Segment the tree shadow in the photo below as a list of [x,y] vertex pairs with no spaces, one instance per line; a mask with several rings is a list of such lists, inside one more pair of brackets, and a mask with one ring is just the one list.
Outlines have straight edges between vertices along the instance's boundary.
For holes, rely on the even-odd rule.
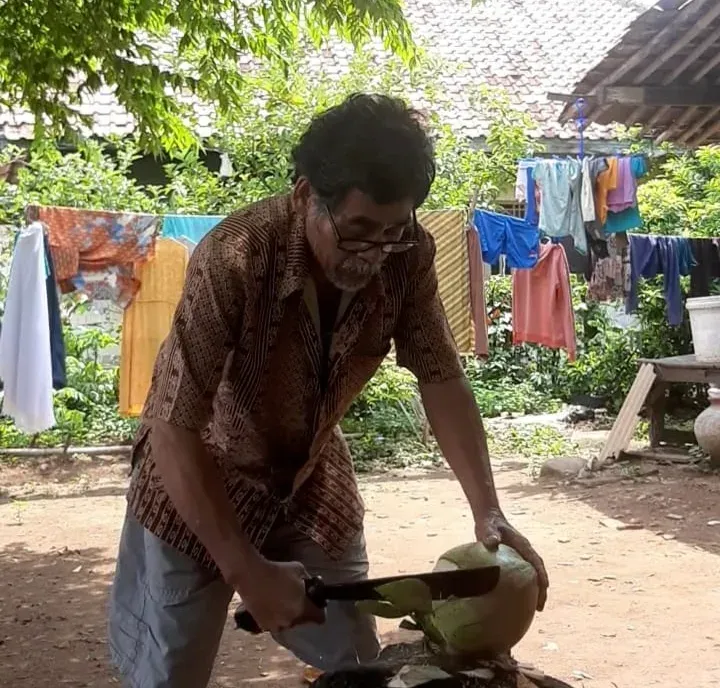
[[48,552],[34,552],[20,542],[5,546],[0,553],[0,640],[2,644],[2,685],[33,688],[56,687],[59,682],[85,686],[106,686],[112,683],[108,669],[105,636],[105,617],[108,582],[108,574],[97,571],[106,567],[110,562],[101,549],[70,550],[66,548]]
[[[55,688],[60,684],[89,688],[105,688],[111,685],[121,685],[110,664],[106,641],[106,610],[114,560],[101,548],[74,550],[66,548],[42,552],[32,551],[22,542],[14,542],[0,550],[0,653],[2,668],[1,685],[16,688]],[[235,630],[229,616],[211,685],[216,688],[244,685],[270,686],[281,688],[300,685],[302,666],[287,652],[279,647],[268,637],[253,638]]]
[[551,484],[540,483],[526,484],[518,482],[505,487],[504,491],[515,498],[534,497],[542,494],[550,498],[584,502],[605,516],[607,528],[643,530],[651,533],[660,540],[671,540],[681,542],[720,556],[720,472],[707,470],[695,465],[661,465],[654,462],[644,462],[630,466],[616,466],[598,473],[593,485],[570,482]]

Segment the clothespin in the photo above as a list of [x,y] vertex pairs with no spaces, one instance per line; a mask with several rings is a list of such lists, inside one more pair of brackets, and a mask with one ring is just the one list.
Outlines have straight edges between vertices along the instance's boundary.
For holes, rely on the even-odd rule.
[[479,195],[479,190],[475,189],[471,197],[469,204],[468,217],[467,216],[466,230],[473,226],[474,222],[474,212],[476,208]]

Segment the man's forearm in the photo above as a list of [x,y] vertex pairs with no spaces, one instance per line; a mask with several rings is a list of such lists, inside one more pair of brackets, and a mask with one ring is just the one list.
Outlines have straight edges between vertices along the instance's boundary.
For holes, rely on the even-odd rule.
[[243,531],[224,487],[219,471],[196,433],[179,428],[162,421],[154,420],[152,426],[153,457],[165,489],[179,515],[208,551],[227,581],[236,587],[242,587],[252,575],[253,566],[262,559]]
[[489,510],[499,508],[489,457],[486,437],[481,417],[471,389],[465,378],[457,378],[446,382],[420,384],[420,390],[424,407],[435,437],[442,452],[459,481],[467,497],[476,521],[483,517]]

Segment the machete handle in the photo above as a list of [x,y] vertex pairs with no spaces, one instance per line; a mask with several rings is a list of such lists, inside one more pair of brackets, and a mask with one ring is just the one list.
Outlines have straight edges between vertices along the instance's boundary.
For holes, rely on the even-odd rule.
[[[325,596],[325,591],[324,584],[320,577],[312,577],[305,580],[305,588],[307,597],[318,607],[323,608],[327,607],[327,600]],[[263,633],[263,629],[259,626],[250,612],[241,605],[234,613],[234,618],[236,625],[236,629],[240,629],[255,635]]]

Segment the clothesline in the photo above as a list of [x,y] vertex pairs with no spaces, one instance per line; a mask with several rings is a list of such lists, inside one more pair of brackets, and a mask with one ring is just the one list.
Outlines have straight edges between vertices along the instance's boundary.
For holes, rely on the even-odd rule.
[[[710,284],[714,278],[720,279],[720,238],[694,239],[630,232],[611,232],[600,240],[587,238],[593,254],[580,256],[573,236],[551,236],[532,221],[532,206],[524,219],[476,208],[472,215],[482,262],[493,266],[503,259],[512,270],[513,290],[513,339],[515,343],[530,342],[554,348],[565,348],[572,359],[576,348],[574,332],[572,299],[560,296],[570,293],[571,263],[577,263],[572,271],[585,276],[589,282],[588,298],[593,301],[624,301],[627,314],[637,310],[638,284],[640,280],[662,275],[669,323],[678,326],[683,320],[681,276],[691,275],[691,296],[704,296],[710,294]],[[578,257],[584,261],[578,269]]]
[[66,385],[65,356],[58,293],[82,292],[90,299],[110,300],[123,309],[120,394],[126,415],[139,414],[147,390],[137,388],[149,384],[156,351],[167,332],[183,286],[188,257],[197,243],[224,216],[192,216],[147,214],[31,204],[25,208],[26,227],[11,229],[14,241],[0,341],[0,376],[4,386],[3,413],[12,417],[20,430],[30,434],[41,432],[55,425],[52,389],[60,389]]
[[[144,405],[157,352],[168,333],[182,292],[189,257],[196,245],[224,216],[184,215],[174,214],[160,215],[51,206],[30,205],[26,209],[25,218],[38,220],[35,231],[43,233],[46,246],[44,261],[54,267],[55,277],[51,279],[35,265],[21,271],[38,286],[46,283],[48,294],[58,298],[58,288],[64,293],[82,293],[90,300],[112,301],[123,310],[120,353],[120,412],[125,415],[138,415]],[[470,345],[470,292],[467,288],[467,271],[454,269],[447,260],[438,263],[439,296],[448,304],[448,321],[459,345],[462,340],[465,352]],[[435,235],[438,249],[457,256],[457,241],[466,224],[464,210],[422,212],[419,216],[423,226]],[[30,421],[21,425],[27,433],[41,432],[55,423],[48,413],[31,415]],[[7,355],[7,370],[14,370],[27,379],[32,361]],[[0,337],[14,344],[13,352],[28,351],[27,342],[22,341],[22,333],[5,328]],[[52,410],[52,391],[43,372],[43,382],[34,396],[42,398],[46,409]],[[8,291],[6,304],[21,303],[17,312],[25,311],[25,301],[19,300],[21,292],[16,285]],[[47,327],[50,316],[48,305],[40,304],[35,311],[43,314],[43,327]],[[5,412],[12,407],[13,390],[5,390]],[[457,298],[458,287],[465,280],[465,297]],[[19,264],[20,257],[17,251],[13,254],[13,265]],[[59,332],[62,340],[61,323],[57,317]]]

